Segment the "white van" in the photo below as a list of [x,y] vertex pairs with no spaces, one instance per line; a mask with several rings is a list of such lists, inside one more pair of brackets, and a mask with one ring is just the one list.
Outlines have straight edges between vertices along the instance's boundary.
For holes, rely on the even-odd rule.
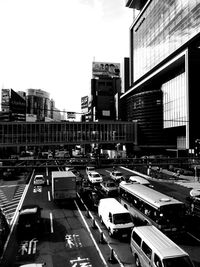
[[130,213],[114,198],[106,198],[100,200],[98,208],[98,214],[100,218],[101,223],[105,224],[105,225],[108,230],[109,235],[113,237],[120,237],[124,238],[130,236],[131,231],[134,226]]
[[148,266],[157,267],[168,267],[175,266],[194,267],[194,266],[188,254],[170,239],[154,226],[140,226],[138,227],[134,227],[131,234],[131,241],[130,245],[132,253],[135,259],[135,265],[139,267],[150,267]]

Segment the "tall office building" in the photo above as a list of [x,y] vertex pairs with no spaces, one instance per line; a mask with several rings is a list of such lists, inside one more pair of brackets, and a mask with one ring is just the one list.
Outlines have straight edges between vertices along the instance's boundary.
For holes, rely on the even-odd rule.
[[193,152],[196,139],[200,139],[200,127],[198,127],[199,115],[199,108],[198,108],[200,92],[198,88],[199,80],[200,58],[200,4],[199,0],[167,0],[163,1],[157,0],[126,0],[126,6],[139,11],[137,16],[133,16],[134,20],[130,28],[130,78],[129,89],[122,95],[120,99],[125,107],[123,117],[130,121],[137,120],[138,124],[138,143],[141,150],[147,152],[160,152],[167,151],[176,155],[185,155],[189,152]]
[[40,89],[28,89],[27,92],[27,113],[29,114],[33,114],[37,116],[37,121],[45,121],[45,118],[51,118],[52,114],[51,109],[51,105],[50,94],[47,92]]
[[26,119],[26,101],[24,97],[23,97],[12,89],[2,89],[1,94],[1,104],[0,121],[25,121]]
[[116,120],[116,108],[115,95],[121,92],[120,63],[97,62],[93,62],[93,69],[92,67],[93,78],[91,81],[91,103],[90,110],[92,121],[111,120]]

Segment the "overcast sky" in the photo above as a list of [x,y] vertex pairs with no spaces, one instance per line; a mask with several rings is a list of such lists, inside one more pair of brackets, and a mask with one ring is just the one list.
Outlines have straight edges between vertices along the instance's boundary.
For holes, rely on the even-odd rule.
[[50,97],[54,99],[57,107],[61,110],[81,112],[81,97],[88,95],[90,91],[90,81],[92,77],[92,61],[97,61],[121,63],[124,57],[129,56],[129,30],[132,20],[132,10],[125,7],[125,0],[0,0],[0,88],[11,88],[16,91],[31,88],[44,90],[50,93]]

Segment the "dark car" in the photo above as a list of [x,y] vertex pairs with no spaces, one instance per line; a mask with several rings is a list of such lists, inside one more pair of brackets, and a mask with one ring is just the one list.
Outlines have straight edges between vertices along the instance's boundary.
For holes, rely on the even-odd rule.
[[23,207],[22,207],[19,212],[19,215],[17,227],[17,238],[18,240],[22,240],[24,238],[30,238],[39,237],[43,232],[43,221],[41,215],[41,211],[42,209],[37,205],[28,205]]
[[88,202],[89,208],[91,208],[93,210],[97,210],[99,203],[100,199],[104,198],[104,197],[99,190],[96,189],[88,191]]
[[117,196],[118,194],[118,186],[115,182],[108,180],[109,181],[104,181],[101,183],[100,184],[100,188],[103,193],[108,196]]

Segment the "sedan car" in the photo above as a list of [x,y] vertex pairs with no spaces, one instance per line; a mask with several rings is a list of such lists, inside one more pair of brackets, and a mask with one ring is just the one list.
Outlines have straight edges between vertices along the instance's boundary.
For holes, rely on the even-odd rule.
[[88,175],[89,172],[94,171],[95,171],[95,167],[93,166],[87,166],[86,169],[86,174]]
[[119,171],[115,170],[111,172],[110,173],[110,177],[115,181],[119,182],[123,180],[125,180],[123,174]]
[[29,205],[22,207],[21,210],[20,209],[19,214],[17,226],[17,238],[18,240],[22,240],[24,238],[30,237],[30,238],[34,237],[38,237],[44,231],[43,226],[43,220],[41,216],[41,208],[37,205]]
[[101,183],[103,180],[102,176],[97,172],[95,171],[90,171],[92,172],[88,172],[88,179],[92,184]]
[[116,182],[110,181],[105,181],[101,183],[100,184],[101,190],[105,195],[110,196],[117,196],[118,192],[118,186],[114,183]]
[[33,183],[35,185],[45,185],[45,181],[46,183],[44,176],[41,174],[37,175],[35,175]]

